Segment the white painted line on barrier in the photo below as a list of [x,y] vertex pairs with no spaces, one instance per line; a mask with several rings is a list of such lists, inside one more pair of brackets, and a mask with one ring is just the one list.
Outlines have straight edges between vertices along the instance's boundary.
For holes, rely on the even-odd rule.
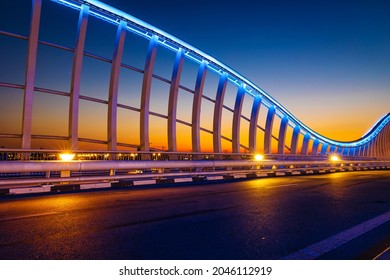
[[388,212],[364,222],[330,237],[329,238],[309,246],[299,251],[289,255],[283,258],[285,260],[308,260],[315,259],[335,249],[348,242],[389,221],[390,221],[390,210]]
[[221,180],[225,178],[222,176],[207,176],[207,178],[206,176],[207,180]]
[[275,175],[278,176],[284,176],[287,174],[284,172],[276,172]]
[[44,186],[40,187],[29,187],[21,188],[9,189],[9,194],[20,194],[37,193],[50,192],[51,190],[51,186]]
[[174,182],[176,183],[187,182],[191,182],[193,181],[192,178],[174,178]]
[[307,170],[306,173],[309,174],[313,174],[315,172],[312,170]]
[[320,172],[318,173],[326,173],[326,171],[322,169],[318,171]]
[[341,167],[340,171],[343,172],[346,170],[342,168]]
[[292,175],[301,175],[301,171],[292,171]]
[[234,179],[245,178],[247,178],[246,174],[235,174],[233,175]]
[[133,185],[135,186],[140,185],[147,185],[156,184],[156,180],[141,180],[137,181],[133,181]]
[[111,183],[110,182],[106,183],[108,182],[104,183],[98,183],[84,184],[80,185],[80,189],[83,190],[87,189],[102,188],[107,188],[111,187]]

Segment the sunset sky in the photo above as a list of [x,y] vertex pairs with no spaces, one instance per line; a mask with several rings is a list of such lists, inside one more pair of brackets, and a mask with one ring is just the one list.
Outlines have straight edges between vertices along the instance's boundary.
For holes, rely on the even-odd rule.
[[[191,44],[229,66],[249,79],[271,95],[308,126],[327,137],[344,141],[359,139],[381,116],[390,112],[390,5],[384,1],[257,1],[243,0],[238,2],[224,1],[148,1],[106,0],[105,3],[131,14]],[[40,45],[38,51],[36,86],[69,92],[72,57],[72,53]],[[76,33],[78,13],[55,3],[43,0],[40,34],[40,40],[73,47]],[[68,97],[35,93],[34,105],[33,134],[45,134],[49,128],[52,134],[67,136]],[[1,36],[1,51],[0,82],[23,84],[27,42]],[[81,94],[107,100],[110,68],[110,64],[86,57],[83,61]],[[31,0],[5,1],[1,10],[0,30],[28,35]],[[91,104],[83,100],[80,107],[80,137],[105,139],[107,107],[102,104]],[[112,57],[116,27],[91,18],[87,30],[86,51],[105,57]],[[2,123],[2,133],[16,133],[20,132],[20,120],[22,91],[0,88],[2,99],[8,101],[0,106],[2,118],[13,119],[15,123]],[[137,108],[143,75],[122,70],[118,102]],[[128,33],[126,40],[123,62],[143,69],[148,41]],[[169,86],[159,81],[153,81],[151,111],[166,115]],[[154,73],[170,79],[174,53],[159,47]],[[135,132],[138,128],[138,113],[119,109],[119,128],[126,132],[117,139],[123,142],[137,141],[131,139],[132,130],[125,123],[132,118]],[[194,87],[197,65],[185,62],[181,83],[190,88]],[[191,111],[180,103],[187,104],[192,97],[188,92],[179,92],[179,118],[190,123]],[[159,137],[165,133],[166,124],[152,115],[151,127],[155,133],[150,142],[160,142]],[[201,125],[212,130],[212,103],[204,101]],[[218,77],[210,75],[206,81],[205,94],[214,98]],[[223,134],[231,137],[231,113],[223,114]],[[228,88],[225,104],[233,105],[236,88]],[[189,135],[191,128],[178,124],[178,134]],[[249,109],[251,99],[244,100],[244,110]],[[211,141],[212,136],[202,132],[202,137]],[[134,94],[123,94],[129,87]],[[97,127],[90,124],[98,122],[102,124]],[[247,142],[247,135],[243,134],[243,141]],[[231,144],[223,141],[224,146]]]
[[375,121],[390,111],[390,3],[383,1],[340,1],[336,0],[324,1],[267,1],[245,0],[235,2],[202,0],[194,2],[188,1],[142,1],[110,0],[110,4],[126,11],[190,43],[223,62],[254,82],[275,98],[302,121],[323,135],[340,140],[352,140],[361,137]]

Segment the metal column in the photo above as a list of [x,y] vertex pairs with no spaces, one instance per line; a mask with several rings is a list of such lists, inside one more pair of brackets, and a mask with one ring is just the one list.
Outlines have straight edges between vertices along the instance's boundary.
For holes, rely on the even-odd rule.
[[256,135],[257,137],[257,125],[259,113],[261,105],[261,97],[259,96],[255,96],[254,99],[252,107],[251,114],[249,132],[249,149],[251,153],[253,153],[257,152]]
[[242,110],[243,102],[245,94],[245,88],[241,85],[238,89],[235,102],[233,118],[232,135],[232,152],[235,153],[239,153],[240,151],[240,123]]
[[32,120],[33,100],[34,87],[36,68],[37,50],[38,42],[40,19],[42,0],[34,0],[32,6],[32,13],[30,26],[30,30],[28,42],[28,51],[27,56],[26,71],[24,93],[23,111],[22,126],[22,149],[31,149]]
[[304,137],[303,143],[301,151],[301,154],[307,155],[308,153],[309,144],[310,138],[310,134],[308,133],[306,133]]
[[151,39],[149,44],[148,51],[145,64],[143,80],[142,87],[141,101],[140,114],[140,133],[141,151],[149,151],[149,120],[150,102],[150,98],[152,78],[155,59],[157,50],[158,42],[158,37],[154,34]]
[[184,51],[181,49],[177,52],[173,68],[169,97],[168,112],[168,151],[177,151],[177,144],[176,125],[177,105],[178,95],[180,80],[184,58]]
[[327,150],[329,146],[329,144],[327,143],[323,143],[321,151],[321,155],[326,155],[327,154]]
[[207,65],[204,60],[200,65],[198,71],[196,82],[193,102],[192,117],[192,152],[201,152],[200,145],[200,115],[202,96],[204,84],[205,79],[207,70]]
[[280,130],[279,128],[278,145],[278,154],[284,154],[285,140],[286,133],[287,129],[288,121],[288,117],[285,115],[284,115],[281,121]]
[[126,30],[127,22],[121,21],[118,26],[118,28],[115,43],[114,53],[112,61],[111,69],[109,90],[108,111],[108,150],[117,150],[117,114],[118,94],[119,82],[123,52],[126,35]]
[[225,73],[223,73],[220,78],[217,91],[215,105],[214,109],[213,128],[213,144],[214,152],[216,153],[220,153],[222,152],[221,141],[221,125],[222,113],[224,97],[227,84],[228,80],[228,75]]
[[311,154],[313,155],[317,155],[318,151],[318,149],[320,142],[318,138],[316,138],[313,143],[312,151]]
[[79,16],[77,33],[73,59],[72,73],[70,95],[69,117],[68,132],[69,141],[69,145],[72,150],[76,150],[78,147],[78,133],[79,111],[79,100],[81,79],[82,65],[84,50],[87,27],[89,12],[89,7],[84,4],[81,8]]
[[295,126],[293,132],[292,138],[291,141],[291,147],[290,154],[297,154],[297,148],[298,140],[300,132],[300,128],[299,126]]
[[271,154],[272,152],[271,148],[272,138],[272,132],[273,122],[276,111],[275,106],[272,105],[268,110],[266,121],[265,131],[264,142],[264,153],[267,154]]

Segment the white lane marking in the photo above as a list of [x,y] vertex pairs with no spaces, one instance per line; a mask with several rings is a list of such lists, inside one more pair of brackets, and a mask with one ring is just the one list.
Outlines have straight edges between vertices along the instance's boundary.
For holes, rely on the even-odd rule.
[[286,187],[295,186],[299,184],[293,183],[291,184],[277,185],[271,185],[266,187],[269,188],[273,188]]
[[375,260],[389,260],[390,258],[390,247],[388,247],[388,248],[379,254],[373,259]]
[[60,212],[47,212],[45,213],[33,214],[29,215],[25,215],[21,216],[11,217],[0,219],[0,222],[2,222],[16,220],[30,218],[46,216],[51,215],[57,214]]
[[390,221],[390,211],[364,222],[344,231],[330,237],[329,238],[309,246],[301,250],[287,256],[281,259],[288,260],[308,260],[315,259],[326,253],[331,251],[359,236],[364,234],[373,229],[389,221]]

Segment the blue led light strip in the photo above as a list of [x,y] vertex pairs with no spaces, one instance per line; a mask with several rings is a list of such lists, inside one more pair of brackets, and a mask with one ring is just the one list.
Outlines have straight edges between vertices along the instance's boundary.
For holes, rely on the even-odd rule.
[[113,24],[118,24],[121,19],[128,23],[127,29],[132,32],[149,40],[154,34],[159,38],[158,42],[163,46],[175,52],[181,49],[185,49],[185,56],[194,61],[200,64],[204,59],[208,64],[208,68],[220,75],[224,72],[228,74],[228,79],[238,87],[244,85],[246,89],[246,93],[254,96],[258,95],[262,96],[264,106],[269,107],[271,103],[276,106],[277,112],[284,114],[289,118],[289,123],[292,122],[300,127],[303,134],[309,133],[312,139],[318,138],[322,143],[326,143],[340,147],[351,148],[357,147],[366,144],[371,141],[390,120],[390,114],[383,117],[363,137],[355,141],[346,142],[336,141],[323,136],[305,125],[276,100],[271,96],[255,84],[237,72],[211,56],[172,35],[161,30],[156,27],[122,11],[96,0],[51,0],[75,9],[79,9],[84,4],[90,6],[90,14]]

